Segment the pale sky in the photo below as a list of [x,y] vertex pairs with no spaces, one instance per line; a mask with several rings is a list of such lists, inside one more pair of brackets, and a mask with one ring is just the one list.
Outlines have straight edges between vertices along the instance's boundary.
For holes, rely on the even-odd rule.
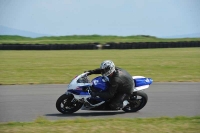
[[119,36],[140,35],[150,35],[160,37],[187,34],[200,33],[200,0],[0,0],[0,25],[12,28],[44,34],[54,35],[58,36],[63,35],[90,35],[94,34],[103,35],[115,35]]

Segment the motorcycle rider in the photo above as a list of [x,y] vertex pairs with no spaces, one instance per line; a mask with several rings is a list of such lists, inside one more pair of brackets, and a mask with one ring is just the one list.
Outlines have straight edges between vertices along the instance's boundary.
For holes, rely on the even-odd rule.
[[123,101],[128,99],[131,94],[133,91],[133,80],[131,75],[125,70],[118,67],[115,67],[115,64],[110,60],[106,60],[101,63],[100,68],[99,68],[92,70],[87,71],[89,72],[88,75],[95,74],[102,74],[102,76],[105,76],[109,78],[109,88],[104,92],[91,92],[91,96],[94,97],[99,96],[100,98],[107,99],[111,99],[110,104],[109,104],[111,109],[117,110],[122,108],[123,106]]

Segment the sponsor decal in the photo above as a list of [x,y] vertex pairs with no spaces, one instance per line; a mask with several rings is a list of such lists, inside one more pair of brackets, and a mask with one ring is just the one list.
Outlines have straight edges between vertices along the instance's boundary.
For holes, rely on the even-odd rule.
[[97,85],[99,81],[98,80],[94,80],[93,83],[95,85]]
[[77,86],[76,90],[82,90],[82,88],[78,87]]
[[147,77],[145,81],[147,83],[149,83],[150,81]]

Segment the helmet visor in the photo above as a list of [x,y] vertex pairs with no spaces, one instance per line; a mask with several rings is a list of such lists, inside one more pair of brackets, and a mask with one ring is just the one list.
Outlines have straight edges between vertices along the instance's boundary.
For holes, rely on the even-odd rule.
[[110,67],[109,66],[103,69],[101,69],[101,74],[104,76],[108,76],[109,75]]

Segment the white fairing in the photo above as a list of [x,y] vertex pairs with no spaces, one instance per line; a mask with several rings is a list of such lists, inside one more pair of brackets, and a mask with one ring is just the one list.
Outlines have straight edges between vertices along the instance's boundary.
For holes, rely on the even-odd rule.
[[68,89],[76,89],[80,86],[90,86],[93,84],[91,83],[77,83],[77,80],[82,77],[86,75],[88,73],[84,73],[80,75],[79,75],[73,79],[69,85],[68,84]]
[[[84,74],[79,75],[72,80],[70,84],[69,84],[67,89],[68,89],[71,90],[69,89],[75,90],[80,88],[78,87],[85,86],[92,86],[92,83],[77,83],[77,82],[81,77],[86,76],[87,73],[82,73]],[[88,90],[88,94],[90,95],[79,95],[73,94],[75,99],[80,100],[84,100],[86,102],[90,104],[90,106],[95,107],[100,105],[104,103],[106,101],[103,101],[97,104],[93,104],[95,105],[89,103],[89,102],[86,100],[92,96],[90,94]],[[70,92],[65,92],[68,93]]]
[[[143,90],[149,88],[149,85],[144,85],[145,86],[135,87],[135,85],[134,85],[134,87],[133,87],[133,92],[140,91],[140,90]],[[132,76],[133,79],[133,81],[134,79],[145,78],[144,76]],[[135,84],[135,83],[134,84]]]
[[82,99],[86,100],[86,99],[91,97],[91,95],[77,95],[73,94],[75,99],[79,100]]
[[[77,80],[82,77],[86,75],[88,73],[83,73],[74,78],[68,86],[67,89],[70,90],[70,89],[75,90],[79,88],[81,86],[90,86],[93,84],[91,83],[77,83]],[[92,96],[90,95],[77,95],[73,94],[75,98],[75,99],[79,100],[82,99],[86,99]],[[70,92],[65,92],[68,93]]]

